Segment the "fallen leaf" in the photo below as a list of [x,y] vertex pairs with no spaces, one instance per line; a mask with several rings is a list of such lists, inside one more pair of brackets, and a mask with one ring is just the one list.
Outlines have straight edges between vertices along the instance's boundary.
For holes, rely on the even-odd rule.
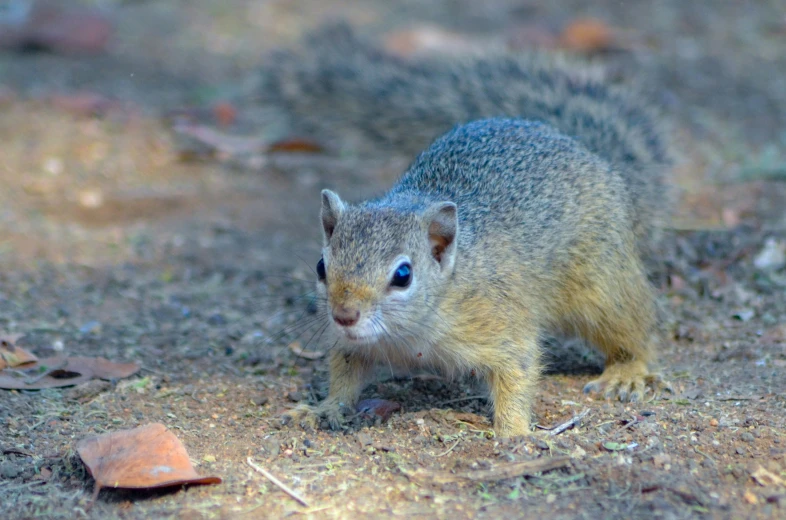
[[177,437],[163,425],[158,422],[129,430],[113,432],[83,439],[77,443],[76,450],[95,480],[95,495],[102,488],[108,487],[119,488],[155,488],[187,484],[215,484],[223,482],[221,478],[213,476],[204,477],[197,474],[183,445]]
[[220,102],[213,106],[213,113],[216,120],[220,126],[225,127],[232,125],[237,120],[237,110],[231,103],[224,101],[225,102]]
[[572,21],[565,27],[559,37],[559,41],[561,46],[570,50],[578,52],[589,53],[604,51],[610,49],[614,41],[612,30],[606,23],[600,20],[591,18],[583,18]]
[[323,147],[316,142],[303,139],[292,138],[278,141],[271,144],[268,149],[269,152],[305,153],[320,153],[324,151]]
[[610,451],[618,451],[625,450],[628,446],[627,444],[608,441],[603,443],[603,447],[606,449]]
[[35,390],[76,385],[89,381],[94,378],[107,380],[125,378],[130,376],[142,369],[138,363],[116,363],[101,357],[96,358],[77,356],[71,357],[57,356],[38,360],[14,371],[0,371],[0,389],[14,389]]
[[11,368],[23,366],[27,364],[34,363],[38,358],[24,349],[15,345],[16,341],[21,335],[2,335],[0,338],[0,370],[7,368]]
[[76,356],[68,358],[68,364],[66,368],[70,370],[85,369],[91,370],[96,378],[107,380],[125,378],[134,374],[140,370],[141,366],[137,363],[119,363],[113,362],[102,357],[86,357]]
[[381,417],[384,422],[395,412],[400,410],[401,406],[399,403],[382,399],[368,399],[359,402],[356,406],[357,412],[363,414],[371,416],[374,415]]

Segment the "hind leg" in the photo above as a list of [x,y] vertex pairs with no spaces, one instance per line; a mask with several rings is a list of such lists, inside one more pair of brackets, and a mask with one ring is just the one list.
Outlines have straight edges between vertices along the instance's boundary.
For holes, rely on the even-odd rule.
[[650,372],[650,366],[656,359],[657,336],[655,332],[655,305],[654,294],[638,261],[628,256],[627,268],[610,268],[600,270],[600,277],[585,279],[571,291],[570,299],[571,303],[570,325],[584,338],[605,354],[606,362],[603,374],[585,386],[584,393],[598,393],[607,398],[617,398],[623,401],[640,401],[648,391],[655,392],[669,388],[658,375]]

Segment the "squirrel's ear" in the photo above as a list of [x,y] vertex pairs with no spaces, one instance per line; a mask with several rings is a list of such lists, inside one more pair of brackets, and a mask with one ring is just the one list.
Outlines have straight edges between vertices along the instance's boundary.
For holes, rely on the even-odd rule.
[[439,263],[444,271],[451,271],[455,260],[456,240],[458,228],[457,206],[452,202],[441,202],[433,205],[427,210],[424,216],[427,226],[429,241],[431,248],[431,253],[435,260]]
[[337,224],[339,218],[344,209],[345,205],[338,195],[334,192],[330,190],[324,189],[321,193],[322,199],[321,214],[321,218],[323,229],[325,242],[329,241]]

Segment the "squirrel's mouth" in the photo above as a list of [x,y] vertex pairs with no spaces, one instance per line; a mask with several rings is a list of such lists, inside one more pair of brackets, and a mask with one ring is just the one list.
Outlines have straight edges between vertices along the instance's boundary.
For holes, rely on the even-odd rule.
[[374,343],[378,341],[378,335],[369,324],[361,322],[351,326],[345,326],[335,323],[335,327],[340,337],[347,342],[354,345],[366,345]]
[[339,327],[345,339],[349,341],[350,343],[359,345],[368,344],[375,342],[377,338],[375,334],[371,333],[363,333],[359,331],[351,329],[344,327]]

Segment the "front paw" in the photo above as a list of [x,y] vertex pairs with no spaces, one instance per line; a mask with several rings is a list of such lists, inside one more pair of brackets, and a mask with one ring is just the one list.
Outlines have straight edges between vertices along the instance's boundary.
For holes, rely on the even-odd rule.
[[624,402],[634,402],[641,401],[648,392],[654,396],[663,391],[671,392],[671,385],[662,379],[660,375],[650,373],[645,364],[637,361],[622,363],[617,363],[607,366],[601,377],[588,383],[584,388],[584,394],[601,393],[605,398],[618,399]]
[[341,430],[346,420],[340,403],[326,401],[316,406],[302,404],[291,410],[283,414],[282,421],[284,425],[293,424],[298,424],[303,428],[314,429],[318,429],[322,419],[325,419],[329,428],[333,430]]

